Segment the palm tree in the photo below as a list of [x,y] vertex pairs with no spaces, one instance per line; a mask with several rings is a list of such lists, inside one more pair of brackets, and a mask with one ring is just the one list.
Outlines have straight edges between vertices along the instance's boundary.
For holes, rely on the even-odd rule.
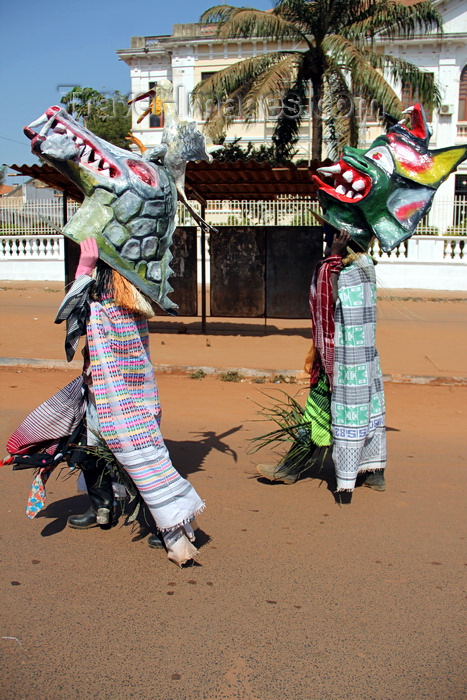
[[88,87],[75,86],[61,98],[61,103],[65,105],[68,113],[72,115],[76,119],[83,119],[84,126],[87,126],[87,121],[92,114],[93,110],[105,100],[104,95],[95,89]]
[[406,6],[397,0],[276,0],[273,11],[262,11],[251,8],[216,5],[202,14],[200,22],[218,23],[218,37],[223,38],[267,38],[293,41],[296,48],[271,52],[240,61],[216,73],[196,86],[192,99],[203,105],[212,100],[206,119],[206,130],[216,141],[235,117],[241,116],[248,122],[256,119],[261,104],[271,95],[279,96],[281,105],[273,137],[278,152],[287,157],[298,138],[300,125],[311,86],[312,128],[312,158],[321,159],[323,136],[327,139],[332,147],[329,155],[334,158],[344,144],[358,146],[358,117],[355,102],[356,96],[363,104],[378,103],[379,109],[401,119],[403,105],[390,83],[410,84],[415,94],[428,110],[440,103],[440,95],[432,76],[409,62],[381,52],[381,38],[410,37],[419,32],[435,31],[442,32],[442,18],[430,0]]

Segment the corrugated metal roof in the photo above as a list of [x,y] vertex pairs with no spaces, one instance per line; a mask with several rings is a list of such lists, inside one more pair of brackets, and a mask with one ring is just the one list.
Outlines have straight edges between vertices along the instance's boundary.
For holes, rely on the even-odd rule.
[[212,162],[188,163],[186,174],[186,191],[188,195],[198,195],[205,200],[229,200],[233,199],[260,200],[270,200],[282,196],[316,196],[317,188],[311,177],[322,163],[314,161],[307,167],[287,166],[273,167],[267,163],[253,161],[238,161],[234,162]]
[[[273,167],[266,163],[259,163],[253,160],[248,161],[224,162],[214,161],[210,163],[203,162],[195,163],[191,162],[187,165],[185,186],[188,198],[204,201],[211,200],[271,200],[283,196],[316,196],[316,186],[311,177],[322,163],[313,160],[309,166],[293,166]],[[20,165],[15,164],[9,167],[23,175],[41,180],[49,186],[67,193],[69,197],[79,202],[83,201],[83,195],[77,187],[57,170],[48,164]],[[324,164],[332,162],[327,159]]]

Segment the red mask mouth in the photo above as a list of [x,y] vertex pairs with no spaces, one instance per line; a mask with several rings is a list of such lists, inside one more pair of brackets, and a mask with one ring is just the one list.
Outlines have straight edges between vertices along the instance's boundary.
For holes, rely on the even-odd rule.
[[[370,193],[372,182],[371,178],[367,175],[358,170],[341,159],[341,160],[332,165],[319,168],[316,170],[319,175],[313,175],[314,180],[320,189],[324,191],[332,197],[348,204],[357,203]],[[321,179],[320,175],[333,177],[333,186]]]
[[[65,136],[72,140],[77,149],[76,155],[73,160],[93,172],[110,179],[118,178],[121,174],[120,170],[114,162],[110,160],[107,154],[103,154],[98,146],[92,142],[88,135],[78,129],[75,124],[71,125],[64,115],[62,108],[55,106],[49,108],[41,118],[24,128],[24,133],[32,142],[32,149],[40,153],[40,144],[44,143],[52,133]],[[40,132],[36,132],[35,128],[41,126]]]

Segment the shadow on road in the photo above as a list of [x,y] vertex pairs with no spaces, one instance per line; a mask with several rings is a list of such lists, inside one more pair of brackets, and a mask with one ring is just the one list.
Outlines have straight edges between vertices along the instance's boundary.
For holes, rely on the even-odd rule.
[[[207,321],[205,334],[216,335],[243,336],[264,336],[268,335],[301,336],[308,339],[310,335],[309,321],[306,325],[286,328],[281,328],[271,323],[262,321],[247,323],[240,320],[238,322],[230,321]],[[167,333],[198,335],[203,334],[201,321],[169,321],[164,319],[163,321],[150,321],[148,325],[150,333]]]
[[168,449],[173,463],[178,472],[185,478],[190,474],[204,469],[204,461],[211,450],[215,450],[223,454],[230,455],[235,462],[237,462],[237,453],[223,439],[241,430],[244,426],[240,425],[232,428],[218,435],[213,431],[209,431],[193,433],[198,439],[178,441],[168,440],[164,440]]

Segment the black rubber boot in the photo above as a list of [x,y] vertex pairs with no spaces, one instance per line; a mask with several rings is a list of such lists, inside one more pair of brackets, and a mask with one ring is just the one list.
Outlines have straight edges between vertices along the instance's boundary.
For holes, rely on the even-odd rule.
[[114,524],[113,519],[113,503],[114,499],[111,478],[105,467],[101,468],[96,467],[91,469],[83,469],[83,474],[91,503],[91,507],[83,514],[69,517],[67,521],[69,526],[76,529],[87,529],[97,525],[110,527]]
[[164,548],[164,545],[162,539],[156,534],[154,533],[149,536],[148,541],[148,545],[150,548],[161,549],[159,548]]
[[99,525],[108,525],[110,522],[114,499],[111,478],[105,467],[101,468],[87,469],[83,470],[84,477],[92,507],[96,515],[96,523]]
[[86,512],[80,515],[69,516],[67,520],[68,526],[72,528],[79,529],[87,529],[93,527],[97,525],[97,521],[96,514],[92,506],[86,511]]

